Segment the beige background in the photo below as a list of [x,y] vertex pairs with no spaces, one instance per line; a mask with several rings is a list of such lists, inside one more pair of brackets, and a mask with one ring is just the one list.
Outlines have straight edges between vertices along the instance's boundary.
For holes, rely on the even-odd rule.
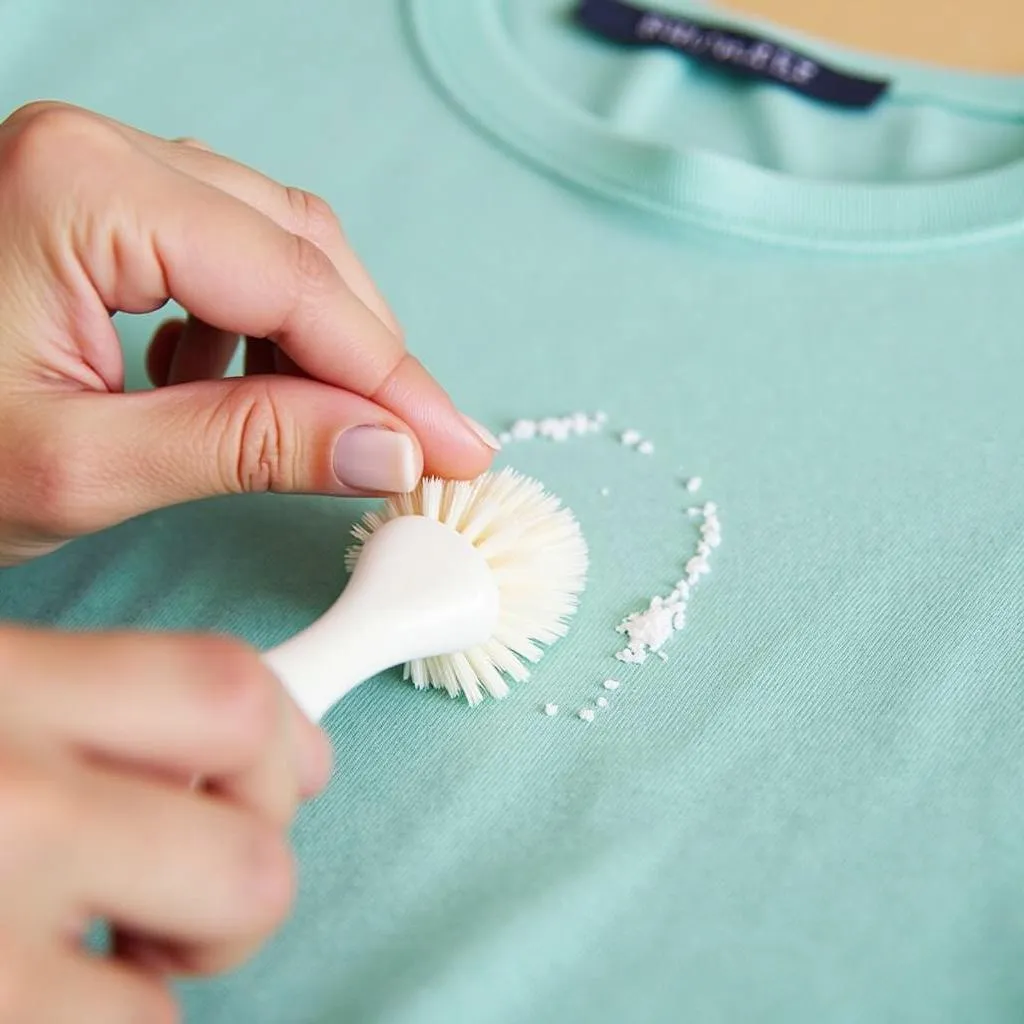
[[895,57],[921,60],[961,69],[999,73],[1024,74],[1024,0],[719,0],[721,8],[756,15],[845,45]]

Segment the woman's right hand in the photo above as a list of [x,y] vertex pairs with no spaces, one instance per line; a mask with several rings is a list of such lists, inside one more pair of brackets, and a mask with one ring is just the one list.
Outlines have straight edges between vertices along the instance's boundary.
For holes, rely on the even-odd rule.
[[[292,900],[294,873],[286,834],[300,800],[321,790],[331,770],[326,737],[300,714],[253,649],[221,638],[129,633],[79,634],[0,627],[0,1024],[94,1020],[110,1024],[144,1021],[154,1024],[178,1019],[168,976],[220,972],[246,959],[284,919]],[[110,923],[114,942],[109,956],[96,957],[82,945],[83,934],[95,919]]]

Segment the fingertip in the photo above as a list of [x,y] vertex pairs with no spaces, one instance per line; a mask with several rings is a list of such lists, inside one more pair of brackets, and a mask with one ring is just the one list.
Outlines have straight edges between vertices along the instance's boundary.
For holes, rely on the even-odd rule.
[[321,794],[329,782],[333,772],[334,756],[333,746],[327,734],[320,728],[309,723],[304,733],[300,738],[301,745],[299,782],[300,786],[300,795],[303,800],[311,799]]
[[407,355],[373,397],[376,402],[396,415],[415,432],[423,452],[425,473],[452,479],[473,479],[491,466],[500,444],[487,428],[460,412],[442,387],[414,357]]

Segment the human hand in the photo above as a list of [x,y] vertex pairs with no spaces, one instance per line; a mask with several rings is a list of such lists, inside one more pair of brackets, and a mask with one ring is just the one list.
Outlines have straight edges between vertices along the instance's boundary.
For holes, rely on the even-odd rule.
[[[252,650],[219,638],[130,634],[75,635],[7,627],[0,630],[0,1024],[29,1024],[87,1020],[156,1024],[177,1019],[167,980],[172,973],[203,974],[224,970],[248,957],[285,916],[292,900],[293,870],[285,833],[300,799],[321,789],[330,770],[327,742],[298,712]],[[115,933],[112,954],[102,959],[84,950],[81,939],[94,919],[109,921]],[[200,789],[187,785],[197,775],[206,780]]]
[[[395,319],[348,245],[330,208],[315,196],[286,187],[194,143],[166,141],[79,109],[55,103],[23,107],[0,125],[0,544],[0,565],[15,562],[154,508],[223,493],[264,490],[336,494],[378,494],[413,489],[422,471],[468,479],[487,468],[496,445],[486,432],[460,415],[437,383],[406,351]],[[123,394],[124,362],[110,313],[153,311],[172,298],[191,313],[187,322],[168,322],[156,332],[148,355],[154,391]],[[222,380],[241,335],[247,339],[247,377]]]

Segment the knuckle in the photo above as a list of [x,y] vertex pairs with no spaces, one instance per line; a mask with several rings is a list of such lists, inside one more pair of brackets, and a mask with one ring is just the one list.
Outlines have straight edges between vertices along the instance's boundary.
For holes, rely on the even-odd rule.
[[31,525],[48,537],[61,539],[81,536],[99,529],[106,524],[93,498],[95,490],[95,476],[87,458],[81,457],[81,446],[62,435],[66,432],[52,426],[35,438],[27,439],[23,454],[33,471],[26,475],[28,503]]
[[216,425],[221,439],[220,461],[225,489],[231,492],[262,492],[274,490],[292,490],[294,483],[294,468],[297,464],[297,439],[279,408],[268,385],[257,378],[252,378],[230,394],[221,410],[221,419],[228,422]]
[[310,293],[318,294],[334,281],[337,273],[333,264],[323,250],[313,241],[301,234],[294,234],[294,269],[297,294],[296,303]]
[[8,171],[19,172],[36,177],[44,170],[50,173],[56,168],[70,168],[78,161],[69,159],[69,151],[77,150],[76,156],[81,158],[81,148],[108,145],[119,140],[124,141],[116,131],[90,112],[68,104],[48,101],[37,101],[22,107],[9,118],[7,123],[13,130],[7,146],[6,159]]
[[341,231],[336,215],[326,200],[319,196],[306,190],[286,185],[285,192],[297,233],[318,244],[332,237],[337,237]]
[[230,729],[233,743],[243,759],[255,759],[263,756],[277,733],[284,706],[278,686],[255,652],[238,642],[219,638],[209,638],[201,641],[196,651],[197,659],[210,683],[204,690],[204,695],[210,703],[211,720],[225,723]]
[[174,139],[173,141],[181,146],[206,152],[212,152],[213,147],[201,140],[197,138],[189,136],[183,136]]

